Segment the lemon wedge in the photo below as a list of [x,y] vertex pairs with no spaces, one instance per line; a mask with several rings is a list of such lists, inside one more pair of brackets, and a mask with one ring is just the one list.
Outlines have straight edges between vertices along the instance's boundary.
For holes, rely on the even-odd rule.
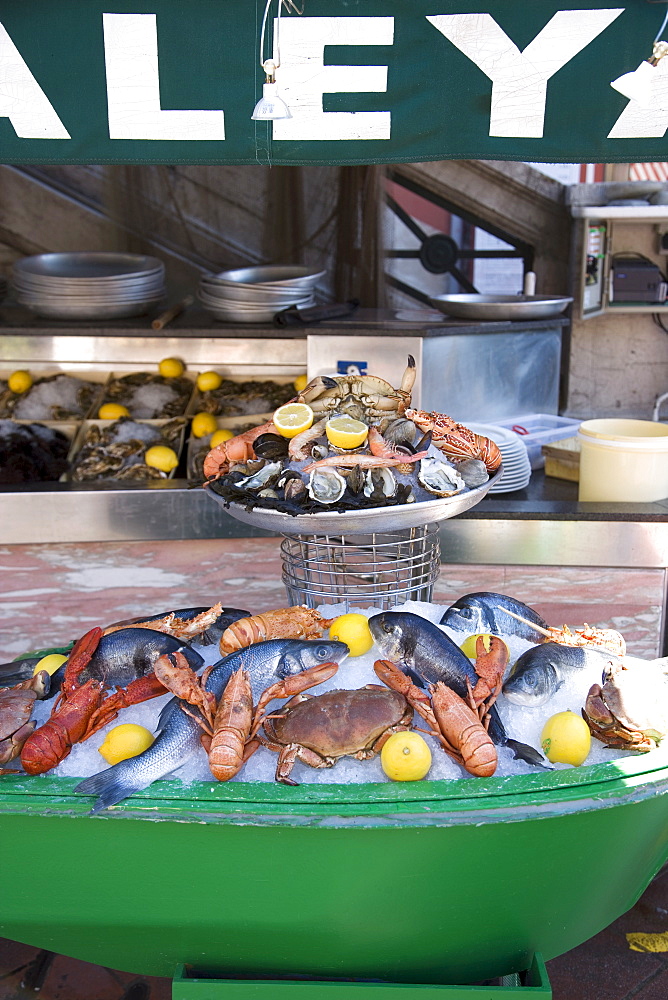
[[173,449],[169,447],[161,445],[156,445],[148,449],[144,455],[144,461],[146,465],[167,473],[171,472],[178,464],[178,457]]
[[32,377],[28,371],[24,370],[17,370],[10,375],[8,379],[8,387],[12,393],[21,394],[29,390],[33,383]]
[[280,435],[287,438],[291,438],[308,429],[313,424],[314,414],[310,406],[303,403],[288,403],[278,408],[273,415],[273,422]]
[[368,434],[368,426],[362,422],[346,415],[342,415],[328,419],[325,429],[326,435],[330,443],[335,447],[346,449],[354,449],[364,444]]
[[412,731],[393,733],[384,744],[381,751],[381,765],[384,772],[390,779],[397,781],[406,781],[419,780],[425,777],[431,767],[432,757],[430,749],[426,742],[420,734]]
[[366,616],[358,613],[349,613],[338,617],[331,625],[329,633],[330,639],[344,642],[349,648],[351,657],[362,655],[368,651],[373,644],[373,639]]
[[216,419],[212,414],[204,411],[196,414],[192,419],[191,430],[194,437],[199,438],[204,437],[215,432],[217,428]]
[[214,371],[206,371],[198,374],[196,380],[197,388],[202,392],[211,391],[219,388],[222,382],[222,376],[218,373]]
[[161,360],[158,366],[159,374],[166,378],[175,378],[181,376],[185,370],[185,366],[182,360],[178,358],[169,357]]
[[152,733],[143,726],[136,724],[126,723],[115,727],[107,733],[104,741],[98,749],[100,753],[107,762],[112,765],[137,755],[149,748],[155,739]]
[[115,403],[105,403],[98,409],[98,419],[116,419],[129,416],[129,410],[123,405]]

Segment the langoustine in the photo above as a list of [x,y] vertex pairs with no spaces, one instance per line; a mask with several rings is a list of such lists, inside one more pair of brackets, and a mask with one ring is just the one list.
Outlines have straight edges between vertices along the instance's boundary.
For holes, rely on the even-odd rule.
[[280,638],[308,639],[321,636],[330,626],[335,619],[324,619],[317,610],[303,605],[277,609],[240,619],[229,626],[222,635],[219,646],[221,654],[225,655],[256,642]]

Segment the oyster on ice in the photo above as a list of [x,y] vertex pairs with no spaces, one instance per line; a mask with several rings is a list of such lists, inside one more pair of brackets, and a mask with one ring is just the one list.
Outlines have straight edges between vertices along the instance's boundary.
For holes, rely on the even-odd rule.
[[345,479],[333,468],[320,467],[313,470],[310,475],[308,485],[308,492],[311,498],[322,504],[332,504],[339,500],[345,491],[346,485]]

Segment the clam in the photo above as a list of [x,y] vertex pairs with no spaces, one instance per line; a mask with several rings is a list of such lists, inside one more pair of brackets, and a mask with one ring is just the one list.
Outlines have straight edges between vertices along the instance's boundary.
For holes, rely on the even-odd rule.
[[253,490],[258,490],[268,485],[270,481],[281,472],[282,466],[280,462],[266,463],[261,469],[252,475],[237,481],[235,484],[238,488]]
[[322,467],[312,470],[309,478],[308,491],[311,498],[322,504],[332,504],[340,499],[346,489],[346,481],[335,469]]
[[397,478],[389,467],[373,467],[367,470],[365,477],[365,484],[363,489],[364,495],[368,497],[389,498],[393,497],[397,491]]
[[418,482],[426,490],[437,497],[448,497],[460,492],[466,488],[466,484],[453,467],[439,459],[428,457],[421,460],[418,475]]

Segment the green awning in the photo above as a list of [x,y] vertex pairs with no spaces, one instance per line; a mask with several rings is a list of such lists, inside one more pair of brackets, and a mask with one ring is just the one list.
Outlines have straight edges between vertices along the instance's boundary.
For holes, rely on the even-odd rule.
[[[250,120],[264,81],[258,48],[265,0],[157,0],[142,2],[83,0],[0,0],[0,163],[350,164],[455,159],[484,159],[553,162],[636,162],[668,159],[668,57],[657,65],[649,104],[629,100],[611,88],[610,81],[648,59],[667,9],[666,4],[635,0],[616,6],[581,0],[570,7],[547,0],[304,0],[304,14],[285,9],[280,21],[280,62],[275,82],[293,117],[270,122]],[[272,0],[268,27],[274,26],[278,0]]]

